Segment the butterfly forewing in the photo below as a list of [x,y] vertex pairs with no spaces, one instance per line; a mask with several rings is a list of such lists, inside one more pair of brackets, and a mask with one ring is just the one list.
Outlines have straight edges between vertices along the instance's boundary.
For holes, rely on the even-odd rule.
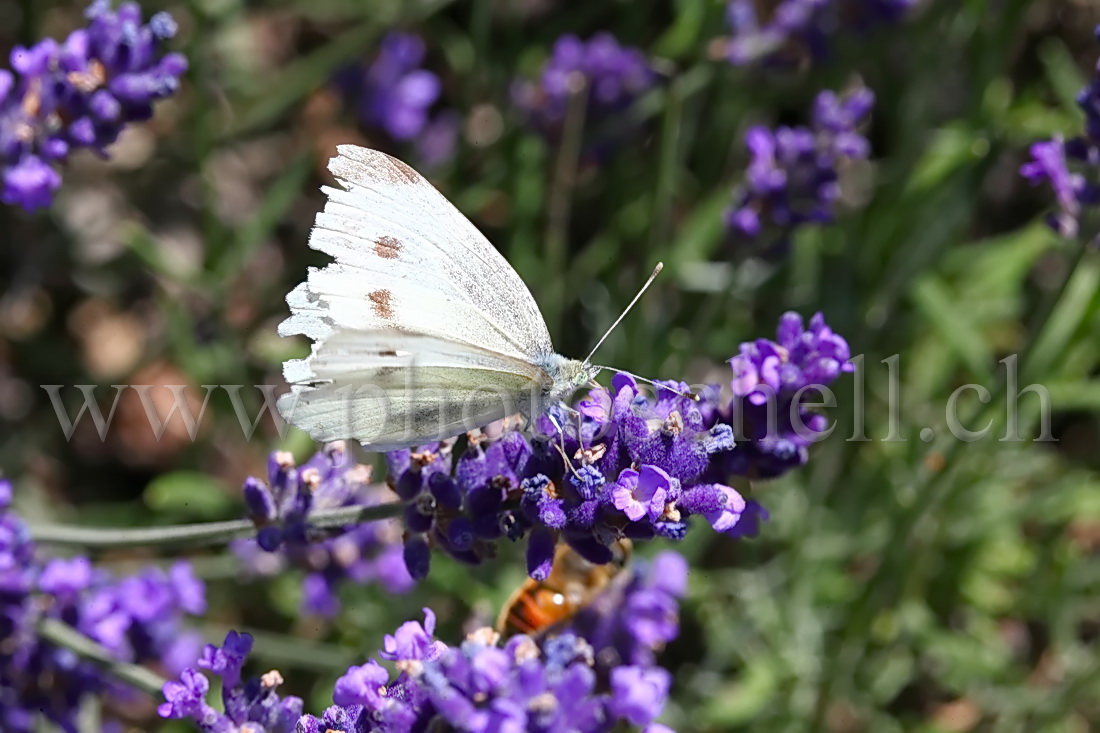
[[[409,166],[378,151],[342,144],[328,167],[345,189],[324,188],[329,199],[311,234],[309,246],[332,255],[347,273],[358,273],[360,287],[370,287],[362,296],[376,289],[372,276],[387,276],[388,281],[402,281],[412,294],[428,292],[452,302],[466,301],[517,344],[527,358],[553,353],[552,344],[540,311],[529,290],[508,262],[449,201]],[[321,283],[314,292],[323,303],[327,292]],[[477,346],[492,348],[494,344],[466,341]],[[437,314],[441,320],[449,320],[446,312]],[[341,314],[329,314],[338,320]]]

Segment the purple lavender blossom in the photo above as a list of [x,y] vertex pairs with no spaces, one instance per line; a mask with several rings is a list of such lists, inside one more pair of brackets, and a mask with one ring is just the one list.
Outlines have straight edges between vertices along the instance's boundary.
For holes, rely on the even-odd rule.
[[[514,636],[503,643],[495,632],[486,628],[471,632],[461,644],[453,647],[434,637],[434,614],[426,608],[424,625],[414,621],[404,623],[386,642],[378,657],[391,661],[397,670],[395,675],[372,659],[350,668],[334,685],[333,704],[319,716],[301,715],[293,729],[287,713],[301,708],[297,698],[279,699],[271,688],[267,706],[253,704],[250,709],[279,711],[278,719],[221,715],[204,701],[209,683],[192,669],[164,687],[166,702],[160,708],[162,716],[194,719],[203,731],[236,730],[247,720],[264,724],[267,733],[383,730],[395,732],[442,729],[460,731],[521,730],[544,732],[568,730],[584,733],[614,729],[617,723],[628,723],[655,731],[670,731],[653,720],[663,711],[672,679],[668,671],[656,665],[656,653],[679,633],[678,602],[686,587],[687,562],[675,552],[658,553],[648,566],[642,561],[625,583],[613,584],[567,628],[543,637]],[[245,691],[257,689],[257,682],[224,679],[227,711],[233,698],[253,699]]]
[[433,116],[430,109],[440,100],[442,86],[438,76],[423,67],[427,50],[422,39],[411,34],[391,30],[381,40],[377,54],[369,66],[349,69],[340,74],[337,81],[347,98],[357,105],[359,118],[365,126],[384,132],[395,141],[416,141],[419,155],[427,167],[434,167],[446,162],[454,155],[461,120],[455,111],[445,110]]
[[176,24],[166,13],[157,13],[144,25],[139,4],[128,1],[112,12],[109,0],[95,0],[85,11],[89,26],[72,32],[62,44],[47,38],[29,48],[15,47],[10,56],[12,71],[0,70],[0,200],[31,210],[48,206],[62,180],[55,166],[64,163],[73,149],[90,148],[106,158],[106,148],[115,141],[127,124],[151,118],[154,101],[174,94],[188,63],[180,54],[160,55],[163,42],[175,34]]
[[870,90],[862,89],[842,99],[830,91],[820,92],[815,101],[812,128],[780,126],[774,130],[761,126],[752,127],[746,134],[746,146],[751,156],[744,183],[734,191],[735,204],[726,214],[726,223],[741,239],[785,242],[798,227],[807,224],[825,224],[833,221],[835,204],[839,197],[839,169],[846,161],[867,158],[870,151],[868,142],[856,129],[870,114],[874,99]]
[[739,66],[762,62],[774,63],[785,61],[785,52],[794,47],[803,46],[814,60],[826,57],[830,50],[830,44],[841,31],[848,30],[866,32],[878,26],[900,22],[915,4],[917,0],[780,0],[766,21],[760,18],[757,11],[758,0],[730,0],[727,6],[727,19],[734,33],[727,46],[727,56],[730,62]]
[[537,129],[550,139],[559,139],[572,96],[583,90],[586,99],[585,116],[586,126],[596,125],[622,112],[655,84],[655,77],[644,55],[639,49],[623,46],[609,33],[599,33],[585,42],[573,35],[564,35],[555,42],[552,52],[537,80],[518,80],[512,87],[512,100]]
[[293,733],[303,710],[303,701],[295,696],[280,697],[277,691],[283,680],[278,671],[273,670],[242,683],[241,670],[252,647],[251,635],[230,631],[221,647],[207,644],[197,664],[222,680],[223,713],[209,705],[206,699],[210,684],[208,678],[192,667],[184,669],[177,680],[166,681],[163,690],[165,701],[157,709],[162,718],[189,719],[204,733],[222,733],[254,731],[269,733]]
[[827,327],[821,312],[812,316],[807,330],[799,314],[788,312],[781,317],[775,342],[765,339],[742,343],[738,355],[730,359],[733,375],[731,386],[735,398],[729,409],[729,418],[738,437],[748,439],[738,445],[745,449],[739,455],[727,455],[715,477],[732,474],[753,477],[773,477],[805,463],[808,458],[808,449],[827,426],[823,416],[812,413],[801,406],[801,402],[815,397],[814,388],[828,385],[843,373],[855,371],[847,341]]
[[[1020,168],[1020,172],[1033,186],[1049,182],[1057,199],[1058,211],[1047,216],[1048,225],[1055,231],[1065,237],[1077,237],[1083,208],[1100,205],[1100,177],[1097,173],[1100,168],[1100,61],[1098,61],[1094,75],[1089,84],[1078,93],[1077,102],[1085,117],[1084,133],[1065,141],[1061,136],[1034,143],[1030,149],[1031,159]],[[1095,31],[1100,41],[1100,25]]]
[[[492,439],[484,432],[471,435],[465,450],[458,450],[454,439],[387,454],[389,486],[407,504],[405,560],[413,577],[427,575],[432,546],[472,565],[494,555],[497,542],[527,537],[527,567],[531,577],[546,577],[558,537],[591,562],[602,564],[612,560],[611,544],[619,539],[684,538],[692,516],[698,516],[718,532],[734,536],[753,535],[768,513],[729,484],[733,476],[773,477],[804,464],[810,446],[826,427],[824,417],[792,405],[800,390],[813,384],[826,385],[853,368],[847,343],[815,315],[806,330],[797,314],[786,314],[780,322],[777,342],[762,340],[743,344],[734,359],[733,400],[725,406],[718,401],[719,386],[707,386],[700,400],[687,396],[688,385],[667,381],[649,398],[630,375],[615,374],[610,389],[598,388],[578,403],[579,420],[556,405],[536,421],[534,437],[511,429]],[[567,465],[559,451],[572,458]],[[566,426],[561,435],[554,424]]]
[[333,617],[341,608],[336,593],[342,582],[379,583],[390,593],[405,593],[415,584],[403,561],[402,532],[398,520],[385,520],[360,524],[318,536],[308,523],[311,512],[350,506],[366,506],[382,503],[389,493],[384,486],[370,484],[371,469],[354,461],[345,443],[330,443],[299,467],[288,453],[276,452],[269,456],[267,483],[257,478],[246,479],[243,491],[250,518],[257,524],[258,538],[235,541],[231,547],[251,573],[272,576],[291,566],[308,572],[303,584],[302,612]]
[[205,613],[205,588],[183,561],[166,570],[151,567],[136,576],[116,580],[93,567],[86,557],[44,560],[37,556],[24,523],[10,508],[11,485],[0,478],[0,730],[21,733],[39,730],[41,721],[49,721],[65,730],[77,730],[77,715],[88,698],[117,698],[130,692],[93,665],[78,659],[71,651],[54,646],[37,636],[36,624],[45,617],[65,623],[101,645],[122,662],[155,663],[173,675],[184,669],[180,661],[194,659],[202,643],[197,633],[183,629],[184,615]]
[[383,129],[396,140],[408,140],[417,136],[428,123],[428,109],[438,99],[441,88],[439,80],[434,74],[421,68],[426,52],[424,41],[413,35],[391,31],[383,39],[377,56],[363,79],[363,93],[360,98],[360,115],[365,123]]

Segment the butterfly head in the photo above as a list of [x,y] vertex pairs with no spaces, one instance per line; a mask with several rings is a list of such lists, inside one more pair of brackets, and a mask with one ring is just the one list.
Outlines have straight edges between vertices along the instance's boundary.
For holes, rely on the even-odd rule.
[[561,400],[569,396],[577,390],[589,385],[602,368],[585,361],[569,359],[558,354],[553,354],[541,365],[552,379],[552,383],[546,389],[547,395],[551,401]]

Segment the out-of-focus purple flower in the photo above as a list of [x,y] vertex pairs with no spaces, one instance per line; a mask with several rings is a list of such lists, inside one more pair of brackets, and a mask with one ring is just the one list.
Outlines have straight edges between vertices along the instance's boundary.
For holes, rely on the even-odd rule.
[[295,696],[280,697],[276,689],[284,682],[278,671],[273,670],[242,682],[240,672],[252,647],[251,635],[230,631],[221,648],[208,644],[197,664],[222,680],[223,713],[209,705],[206,700],[210,681],[191,666],[183,670],[178,681],[172,680],[165,683],[163,690],[166,701],[158,707],[158,713],[162,718],[191,719],[202,733],[250,733],[257,730],[266,733],[294,733],[296,725],[303,712],[303,701]]
[[1058,136],[1050,140],[1040,141],[1032,144],[1030,148],[1031,159],[1020,168],[1020,173],[1034,186],[1048,181],[1055,194],[1059,211],[1050,215],[1048,222],[1053,230],[1066,237],[1073,237],[1077,235],[1081,210],[1081,199],[1089,196],[1089,186],[1081,173],[1071,173],[1067,159],[1065,142]]
[[615,715],[635,725],[641,726],[652,722],[662,710],[669,691],[671,676],[666,669],[658,668],[647,669],[634,666],[626,666],[613,669],[610,678],[612,691],[611,700],[611,708]]
[[[350,668],[334,685],[333,705],[320,716],[305,715],[297,722],[298,733],[371,730],[402,731],[443,729],[461,731],[573,731],[585,733],[615,729],[616,724],[650,725],[665,706],[672,676],[656,664],[656,651],[678,634],[678,599],[686,581],[687,564],[678,554],[666,551],[656,556],[650,566],[625,577],[627,582],[612,585],[570,625],[544,637],[513,636],[503,643],[492,629],[477,629],[456,647],[433,638],[434,616],[425,608],[425,624],[409,622],[388,638],[381,657],[393,661],[397,670],[395,677],[373,660]],[[651,730],[669,731],[662,725]]]
[[150,118],[154,102],[176,92],[188,62],[179,54],[162,55],[163,41],[175,34],[177,24],[165,13],[157,13],[144,25],[139,4],[127,1],[114,12],[109,1],[97,0],[87,7],[88,26],[73,32],[62,44],[47,38],[29,48],[15,47],[10,57],[12,72],[0,69],[0,200],[31,210],[48,206],[62,181],[56,166],[64,162],[73,149],[90,148],[103,156],[127,124]]
[[312,512],[349,506],[367,506],[380,503],[392,497],[384,486],[371,484],[371,468],[355,463],[345,443],[330,443],[299,467],[288,453],[276,452],[269,457],[267,482],[254,478],[247,479],[243,488],[246,506],[258,529],[257,539],[239,540],[231,546],[249,571],[261,575],[274,575],[292,566],[308,572],[303,586],[302,611],[307,613],[333,617],[341,608],[335,592],[345,582],[365,583],[378,582],[390,593],[404,593],[415,584],[401,556],[402,531],[398,520],[383,520],[344,528],[334,533],[320,533],[311,527],[309,517]]
[[730,0],[727,6],[727,19],[734,33],[727,43],[727,56],[730,62],[740,66],[762,62],[782,64],[788,52],[801,46],[815,60],[826,57],[839,34],[848,31],[868,32],[876,26],[900,22],[918,0],[780,0],[767,18],[761,18],[757,12],[758,0]]
[[460,115],[452,110],[444,110],[431,119],[417,138],[418,158],[429,168],[435,168],[447,162],[453,158],[458,143],[462,121]]
[[426,47],[423,40],[416,35],[392,30],[381,39],[375,59],[367,66],[347,69],[338,76],[337,82],[348,99],[356,105],[361,122],[368,127],[384,132],[396,141],[416,141],[418,152],[425,165],[430,168],[444,163],[452,157],[457,143],[460,119],[454,111],[444,110],[433,116],[430,109],[440,100],[442,86],[438,75],[422,67],[426,56]]
[[[0,730],[13,733],[31,733],[47,720],[63,730],[77,730],[77,716],[87,699],[111,699],[126,690],[95,665],[79,660],[70,650],[59,648],[39,637],[35,628],[44,617],[65,623],[95,641],[121,661],[157,665],[173,674],[181,672],[181,656],[198,647],[197,634],[182,627],[185,615],[199,613],[205,609],[205,587],[193,575],[187,563],[179,562],[167,571],[149,567],[139,575],[116,580],[94,568],[87,558],[45,559],[38,557],[23,521],[10,510],[11,485],[0,478]],[[167,704],[181,709],[193,703],[197,692],[186,684],[171,689]]]
[[774,130],[761,126],[752,127],[746,134],[746,145],[751,157],[744,181],[734,192],[734,205],[726,212],[726,223],[738,237],[752,241],[785,242],[797,227],[807,224],[825,224],[833,221],[835,204],[839,197],[839,170],[846,161],[868,158],[869,142],[856,130],[873,108],[874,97],[869,90],[861,89],[842,99],[830,91],[820,92],[815,102],[812,127],[779,127]]
[[622,112],[655,84],[655,76],[645,56],[639,49],[623,46],[609,33],[599,33],[586,42],[573,35],[563,35],[555,42],[551,55],[536,80],[517,80],[512,87],[512,100],[534,126],[550,139],[559,139],[572,98],[580,93],[585,98],[585,127],[595,126]]
[[490,439],[490,431],[472,435],[464,451],[457,452],[453,440],[387,453],[388,485],[407,503],[405,557],[411,575],[422,578],[428,571],[431,547],[472,565],[494,555],[496,542],[527,538],[527,568],[531,577],[542,579],[550,570],[558,537],[592,563],[611,562],[613,543],[619,539],[684,538],[692,516],[699,516],[716,531],[732,536],[752,536],[768,514],[728,483],[735,477],[773,477],[804,464],[809,446],[827,427],[823,416],[793,405],[803,387],[828,384],[852,368],[848,344],[815,315],[806,329],[799,315],[791,313],[781,318],[777,341],[760,340],[742,344],[740,353],[732,359],[734,400],[721,405],[719,385],[708,385],[697,398],[687,395],[688,385],[674,382],[659,383],[655,397],[645,395],[630,375],[616,374],[609,389],[597,388],[578,404],[579,417],[556,405],[535,421],[535,435],[509,429]]
[[434,74],[421,68],[425,55],[425,46],[422,40],[414,35],[398,32],[390,32],[382,40],[377,57],[367,71],[360,103],[360,115],[366,123],[384,130],[397,140],[407,140],[416,137],[428,123],[428,110],[440,95],[440,81]]
[[[1082,212],[1086,208],[1093,208],[1100,204],[1100,61],[1098,61],[1094,75],[1087,86],[1078,93],[1077,102],[1085,117],[1084,133],[1065,141],[1059,136],[1032,144],[1030,151],[1031,159],[1020,168],[1020,172],[1033,186],[1048,182],[1057,198],[1058,210],[1048,216],[1048,226],[1066,238],[1078,236]],[[1100,41],[1100,25],[1095,30]],[[1095,239],[1100,235],[1089,233]]]

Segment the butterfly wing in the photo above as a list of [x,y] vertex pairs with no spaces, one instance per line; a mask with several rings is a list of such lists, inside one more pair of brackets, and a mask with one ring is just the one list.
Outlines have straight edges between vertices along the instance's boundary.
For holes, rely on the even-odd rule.
[[554,353],[547,328],[533,296],[510,264],[444,196],[407,165],[381,152],[352,145],[341,145],[328,167],[345,190],[323,187],[329,199],[311,231],[310,246],[334,256],[335,263],[309,272],[308,279],[287,297],[293,314],[280,327],[280,335],[304,334],[318,342],[338,327],[362,330],[399,328],[408,332],[450,340],[528,360]]
[[279,397],[278,408],[283,416],[321,442],[354,437],[371,450],[383,451],[413,446],[459,434],[518,412],[526,412],[531,404],[539,400],[547,375],[539,368],[521,360],[455,342],[402,332],[338,330],[329,335],[322,344],[315,344],[311,357],[285,363],[286,379],[293,384],[292,391]]
[[409,166],[380,152],[343,144],[328,166],[344,189],[324,187],[328,200],[311,233],[309,246],[332,255],[336,261],[320,269],[311,268],[306,280],[287,296],[292,315],[279,326],[280,335],[304,334],[314,340],[310,358],[286,362],[284,374],[293,391],[279,399],[280,414],[318,440],[356,438],[377,451],[414,445],[449,436],[515,412],[538,409],[534,401],[553,380],[537,365],[554,352],[544,321],[532,295],[513,268],[451,203]]

